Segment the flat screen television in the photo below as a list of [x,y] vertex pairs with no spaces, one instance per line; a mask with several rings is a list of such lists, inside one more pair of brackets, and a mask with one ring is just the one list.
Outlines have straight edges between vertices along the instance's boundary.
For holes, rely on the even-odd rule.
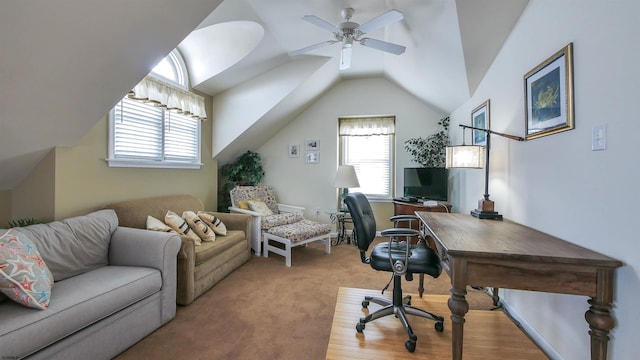
[[404,168],[404,196],[407,197],[411,196],[423,199],[444,201],[448,201],[448,169],[444,168]]

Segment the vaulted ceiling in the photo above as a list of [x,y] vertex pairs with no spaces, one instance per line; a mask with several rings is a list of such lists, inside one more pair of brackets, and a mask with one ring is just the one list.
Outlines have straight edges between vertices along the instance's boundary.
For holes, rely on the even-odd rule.
[[[258,129],[276,125],[319,96],[338,80],[362,77],[385,77],[443,113],[450,113],[471,96],[527,4],[527,0],[315,0],[139,0],[133,1],[59,0],[55,2],[17,1],[3,2],[0,6],[0,40],[3,50],[0,66],[0,190],[12,189],[52,147],[73,145],[106,114],[111,107],[153,68],[156,63],[176,47],[184,54],[194,89],[218,98],[267,74],[285,74],[288,67],[298,69],[315,65],[323,73],[310,72],[302,93],[292,93],[277,116],[256,120],[241,137],[259,133]],[[341,10],[346,7],[355,8],[353,21],[361,24],[391,9],[398,9],[404,13],[404,19],[366,35],[372,38],[400,44],[407,47],[405,54],[397,56],[354,44],[351,69],[338,71],[339,44],[323,47],[299,57],[289,57],[288,52],[333,38],[330,32],[302,20],[302,15],[314,15],[334,25],[342,22]],[[233,141],[226,145],[233,148]]]

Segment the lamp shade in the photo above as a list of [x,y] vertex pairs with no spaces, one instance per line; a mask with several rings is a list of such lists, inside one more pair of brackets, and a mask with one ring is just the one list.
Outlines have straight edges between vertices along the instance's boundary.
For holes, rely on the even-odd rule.
[[470,145],[462,145],[458,146],[452,146],[446,147],[446,151],[445,168],[483,168],[484,164],[485,154],[484,155],[485,148],[484,146]]
[[356,174],[355,167],[351,165],[340,165],[338,168],[335,179],[334,184],[336,188],[355,188],[360,186],[358,179]]

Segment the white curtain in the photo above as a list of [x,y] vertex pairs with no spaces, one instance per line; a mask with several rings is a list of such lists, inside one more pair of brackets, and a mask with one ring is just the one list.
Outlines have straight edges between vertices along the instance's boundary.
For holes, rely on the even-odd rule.
[[382,135],[390,135],[395,133],[395,117],[391,116],[385,117],[369,117],[347,118],[339,118],[339,136],[359,136]]
[[147,76],[129,92],[128,97],[132,99],[148,102],[152,102],[158,106],[165,107],[170,110],[174,110],[182,114],[187,115],[200,120],[206,120],[206,113],[204,103],[204,97],[160,81],[150,76]]

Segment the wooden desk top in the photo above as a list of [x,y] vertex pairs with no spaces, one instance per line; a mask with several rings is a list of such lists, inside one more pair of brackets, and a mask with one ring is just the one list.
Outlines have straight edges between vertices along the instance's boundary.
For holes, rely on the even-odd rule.
[[607,256],[542,232],[508,220],[482,220],[466,214],[452,214],[428,212],[416,212],[418,216],[450,256],[456,256],[480,258],[510,259],[522,262],[550,263],[584,265],[602,268],[614,268],[622,266],[622,262]]

